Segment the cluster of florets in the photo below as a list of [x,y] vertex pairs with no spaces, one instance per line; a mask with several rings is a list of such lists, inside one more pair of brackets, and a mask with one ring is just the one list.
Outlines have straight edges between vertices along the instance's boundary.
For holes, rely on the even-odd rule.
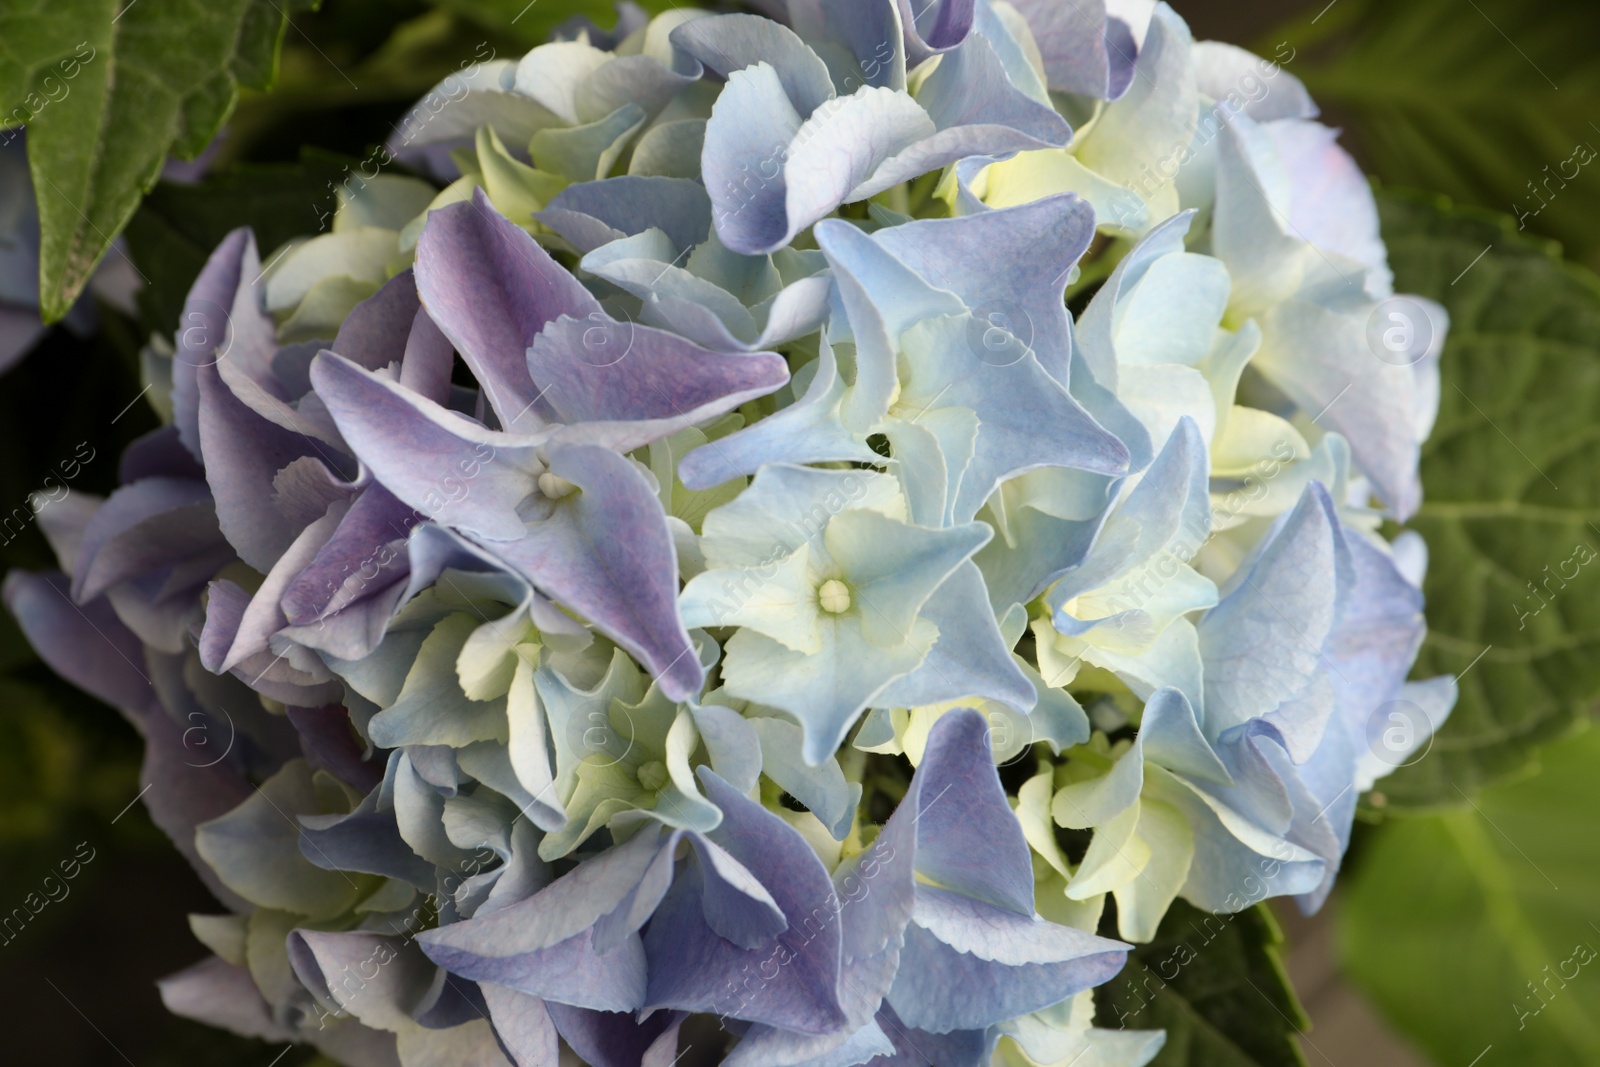
[[173,1011],[274,1040],[310,1041],[347,1064],[667,1064],[690,1018],[740,1067],[867,1064],[1147,1063],[1163,1035],[1095,1026],[1093,997],[1178,898],[1220,913],[1286,894],[1315,909],[1334,882],[1359,794],[1424,741],[1453,705],[1453,681],[1406,682],[1423,633],[1420,540],[1377,535],[1419,505],[1418,456],[1436,405],[1442,311],[1392,294],[1371,193],[1290,73],[1229,46],[1196,42],[1165,3],[1108,17],[1098,0],[768,0],[765,16],[677,10],[651,20],[624,4],[614,33],[583,25],[520,59],[473,66],[399,125],[393,153],[435,180],[387,175],[346,183],[333,229],[262,261],[248,230],[229,235],[193,286],[178,334],[145,354],[164,428],[133,445],[109,499],[72,494],[39,513],[67,574],[11,577],[7,601],[55,668],[129,714],[147,735],[148,807],[229,910],[192,923],[213,957],[163,984]]

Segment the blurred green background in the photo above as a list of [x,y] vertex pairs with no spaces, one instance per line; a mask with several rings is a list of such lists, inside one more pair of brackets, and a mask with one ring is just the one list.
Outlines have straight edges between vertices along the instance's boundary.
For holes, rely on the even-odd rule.
[[[1600,141],[1600,4],[1548,0],[1189,0],[1176,5],[1199,39],[1230,40],[1269,55],[1293,48],[1290,64],[1379,186],[1398,289],[1432,295],[1452,311],[1439,425],[1424,462],[1428,501],[1414,523],[1433,546],[1429,638],[1418,674],[1460,673],[1463,701],[1426,758],[1386,781],[1365,804],[1336,904],[1340,926],[1291,924],[1291,968],[1322,983],[1342,967],[1418,1054],[1441,1066],[1600,1063],[1600,975],[1547,982],[1583,941],[1600,946],[1599,741],[1583,732],[1600,689],[1600,583],[1586,570],[1528,625],[1529,588],[1580,542],[1600,546],[1600,285],[1600,166],[1573,166],[1577,146]],[[128,249],[154,283],[141,294],[138,321],[102,306],[99,329],[86,338],[58,328],[0,382],[0,512],[16,506],[85,441],[96,451],[73,488],[108,493],[121,446],[156,423],[139,395],[138,350],[152,332],[171,334],[184,291],[215,240],[243,219],[256,225],[263,249],[315,228],[341,168],[384,139],[407,105],[486,43],[501,56],[519,55],[577,9],[606,22],[602,4],[558,0],[303,0],[268,5],[286,17],[275,89],[244,89],[210,178],[200,187],[157,186],[128,223]],[[53,677],[0,614],[0,911],[18,904],[82,844],[94,853],[64,897],[0,949],[0,997],[10,1063],[167,1065],[308,1064],[312,1054],[233,1038],[166,1016],[152,982],[200,957],[184,916],[213,908],[205,891],[136,803],[139,741],[120,717]],[[1312,1063],[1416,1063],[1358,1013],[1328,1024],[1370,1029],[1340,1036],[1313,1029],[1300,1045]],[[0,115],[29,85],[27,34],[10,34],[38,4],[0,0]],[[1280,1062],[1206,1033],[1171,1045],[1159,1063],[1234,1065]],[[0,568],[52,566],[44,539],[32,525],[0,548]],[[61,0],[103,19],[104,2]]]

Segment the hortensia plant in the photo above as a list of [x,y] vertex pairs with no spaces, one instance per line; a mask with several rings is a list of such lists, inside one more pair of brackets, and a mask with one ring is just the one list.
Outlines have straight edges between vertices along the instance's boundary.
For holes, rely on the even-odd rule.
[[1169,6],[1058,0],[765,0],[759,14],[621,9],[613,32],[582,23],[521,59],[485,62],[441,86],[399,124],[389,153],[416,172],[346,182],[333,228],[263,259],[248,229],[227,236],[195,283],[174,336],[152,340],[144,365],[165,426],[129,448],[111,497],[73,493],[38,514],[64,570],[8,578],[6,602],[55,669],[129,715],[147,739],[145,803],[226,909],[191,921],[211,957],[161,984],[172,1011],[248,1035],[313,1044],[344,1064],[668,1065],[683,1045],[740,1067],[1148,1063],[1165,1036],[1096,1020],[1092,989],[1112,979],[1177,898],[1222,914],[1280,895],[1317,909],[1335,881],[1359,794],[1427,738],[1454,704],[1453,680],[1406,681],[1422,635],[1423,544],[1378,533],[1419,506],[1418,453],[1436,407],[1443,311],[1393,294],[1370,191],[1291,73],[1225,44],[1197,43]]

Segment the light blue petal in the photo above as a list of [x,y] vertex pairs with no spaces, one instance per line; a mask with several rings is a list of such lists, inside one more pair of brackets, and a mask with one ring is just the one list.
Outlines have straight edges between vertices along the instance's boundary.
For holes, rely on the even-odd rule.
[[1059,825],[1077,829],[1088,829],[1108,822],[1137,803],[1144,781],[1143,732],[1131,748],[1124,753],[1106,774],[1084,781],[1072,783],[1057,791],[1051,805],[1052,816]]
[[679,475],[686,487],[697,490],[709,489],[769,463],[848,461],[870,463],[882,460],[859,435],[845,428],[840,419],[841,404],[848,388],[839,375],[832,348],[824,340],[819,358],[808,366],[813,370],[801,400],[739,431],[691,451],[680,464]]
[[902,333],[923,318],[960,314],[963,309],[959,299],[920,276],[858,228],[844,221],[826,220],[816,227],[817,244],[828,258],[855,341],[856,378],[842,409],[842,418],[850,428],[863,432],[885,414],[896,386],[896,360]]
[[[1230,106],[1243,95],[1242,112],[1257,122],[1266,122],[1279,119],[1308,119],[1317,117],[1319,109],[1299,80],[1276,64],[1268,62],[1237,46],[1217,41],[1200,41],[1193,45],[1196,80],[1202,94]],[[1246,94],[1253,91],[1253,87],[1268,79],[1272,82],[1258,98],[1250,99]],[[1272,73],[1264,74],[1263,68],[1270,68]]]
[[[968,559],[931,595],[921,614],[940,628],[940,635],[922,668],[895,682],[877,698],[882,705],[898,707],[912,707],[968,698],[995,700],[1025,715],[1038,702],[1038,693],[1025,668],[1012,656],[995,620],[983,579],[976,565]],[[1058,734],[1057,723],[1043,728],[1046,734]]]
[[936,1033],[981,1029],[1048,1006],[1108,980],[1122,968],[1129,946],[1034,917],[1027,917],[930,886],[918,886],[915,916],[907,929],[901,967],[887,1001],[908,1025]]
[[805,732],[804,760],[815,767],[835,752],[860,714],[889,683],[915,669],[924,660],[926,648],[906,642],[887,647],[875,646],[865,640],[853,619],[823,621],[821,650],[812,655],[795,652],[750,629],[740,629],[727,643],[723,677],[729,693],[741,699],[757,701],[790,713],[801,722]]
[[842,512],[830,519],[823,535],[829,555],[841,569],[851,587],[852,596],[862,602],[861,629],[867,640],[880,647],[905,642],[922,608],[940,585],[993,535],[987,524],[973,523],[936,530],[899,523],[876,512],[862,509]]
[[778,72],[769,64],[762,63],[731,73],[707,123],[702,160],[702,177],[712,202],[714,223],[724,245],[738,252],[753,253],[784,246],[793,234],[785,202],[787,190],[784,157],[805,119],[790,101]]
[[834,95],[833,84],[826,65],[795,32],[778,22],[755,15],[729,14],[697,18],[675,29],[670,37],[674,45],[698,60],[714,73],[730,80],[733,73],[764,62],[774,69],[794,110],[801,115],[809,115]]
[[[1156,797],[1180,810],[1194,831],[1195,853],[1181,895],[1195,906],[1220,913],[1235,913],[1271,896],[1290,895],[1312,891],[1322,880],[1325,863],[1305,850],[1280,840],[1276,843],[1267,835],[1252,835],[1249,845],[1220,820],[1218,813],[1189,788],[1167,775],[1165,786],[1157,789]],[[1162,774],[1158,768],[1147,768],[1159,781]]]
[[1317,483],[1310,484],[1297,505],[1254,558],[1241,566],[1232,589],[1198,624],[1201,651],[1206,664],[1204,733],[1212,740],[1231,727],[1272,711],[1301,692],[1315,675],[1330,668],[1322,647],[1336,624],[1340,602],[1352,582],[1350,553],[1327,492]]
[[[1008,72],[995,47],[1009,45],[1021,61],[1021,53],[1012,40],[993,40],[981,34],[972,34],[955,50],[943,56],[938,67],[923,83],[916,96],[942,132],[964,127],[981,132],[982,140],[973,142],[970,149],[944,162],[979,155],[992,155],[1023,148],[1062,147],[1071,139],[1072,129],[1055,110],[1027,93]],[[1020,64],[1031,82],[1033,73],[1022,60]],[[1008,134],[1023,135],[1013,142]],[[1033,85],[1042,97],[1042,86]]]
[[1071,346],[1069,321],[1063,298],[1070,270],[1086,251],[1094,236],[1094,215],[1088,205],[1069,193],[1045,198],[1029,204],[946,220],[919,220],[876,232],[873,239],[935,287],[951,290],[981,321],[1013,332],[1030,347],[1050,375],[1066,385]]
[[[1083,564],[1092,549],[1109,510],[1109,492],[1116,482],[1106,476],[1059,469],[1030,472],[1002,486],[991,500],[991,509],[1004,509],[1004,524],[998,523],[998,535],[974,557],[984,577],[996,613],[1033,600],[1064,573]],[[1059,516],[1034,505],[1031,489],[1047,490],[1065,481],[1073,496],[1095,501],[1095,508],[1086,507],[1073,517]]]
[[1201,733],[1192,705],[1179,690],[1164,687],[1147,699],[1139,728],[1139,738],[1146,759],[1187,777],[1224,785],[1232,784],[1229,774],[1210,744]]
[[636,235],[652,228],[660,229],[680,251],[704,241],[711,225],[711,203],[701,183],[684,179],[638,176],[624,176],[571,185],[557,195],[537,218],[573,243],[581,253],[588,253],[616,238]]
[[1185,240],[1195,216],[1194,211],[1184,211],[1152,228],[1121,261],[1078,319],[1076,330],[1081,352],[1098,383],[1113,390],[1117,387],[1117,366],[1114,336],[1118,320],[1117,309],[1126,296],[1131,296],[1155,262],[1167,256],[1185,252]]
[[779,786],[815,814],[838,840],[843,840],[851,828],[861,795],[861,785],[846,780],[837,760],[830,759],[815,767],[807,765],[801,757],[802,735],[800,728],[786,720],[775,718],[755,718],[747,721],[760,739],[761,770]]

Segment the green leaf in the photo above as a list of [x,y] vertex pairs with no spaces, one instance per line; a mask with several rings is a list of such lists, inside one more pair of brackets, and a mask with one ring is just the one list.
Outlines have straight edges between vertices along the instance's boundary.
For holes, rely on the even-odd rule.
[[[1493,1047],[1482,1063],[1532,1067],[1600,1062],[1600,933],[1593,902],[1600,897],[1600,837],[1594,833],[1593,816],[1600,806],[1600,733],[1590,731],[1547,748],[1543,773],[1536,778],[1483,792],[1474,806],[1429,818],[1395,820],[1374,832],[1346,888],[1342,909],[1341,950],[1348,973],[1367,991],[1395,1026],[1443,1064],[1468,1064]],[[1590,961],[1581,965],[1572,953],[1581,944]]]
[[177,325],[187,291],[215,246],[235,227],[250,226],[255,233],[260,253],[266,263],[276,248],[292,238],[327,231],[336,202],[335,189],[345,178],[347,162],[329,154],[308,152],[299,164],[264,164],[243,166],[190,186],[159,184],[153,189],[127,227],[127,238],[133,258],[139,263],[150,283],[138,296],[146,330],[170,335]]
[[1533,770],[1538,746],[1568,732],[1600,696],[1600,524],[1600,280],[1584,268],[1563,262],[1553,244],[1520,236],[1509,219],[1447,208],[1437,202],[1384,195],[1380,207],[1398,290],[1432,297],[1447,306],[1453,321],[1443,357],[1439,419],[1421,460],[1426,502],[1411,524],[1429,544],[1431,561],[1425,586],[1429,631],[1415,675],[1460,674],[1460,701],[1426,757],[1379,783],[1383,802],[1408,806],[1455,804],[1488,783]]
[[41,218],[40,309],[47,322],[63,317],[159,173],[169,152],[192,158],[206,146],[235,105],[241,84],[264,89],[272,79],[287,10],[305,9],[316,0],[205,0],[15,0],[0,11],[0,125],[28,124],[28,153]]
[[[575,16],[587,16],[603,29],[609,29],[616,23],[613,5],[596,3],[592,0],[468,0],[430,0],[434,5],[465,17],[483,27],[512,37],[530,48],[546,42],[552,32],[562,23]],[[640,6],[652,13],[658,13],[680,5],[668,0],[640,0]]]
[[1282,932],[1264,904],[1233,915],[1207,913],[1179,900],[1170,907],[1153,941],[1135,948],[1119,976],[1096,990],[1096,1026],[1167,1030],[1167,1042],[1150,1067],[1302,1067],[1305,1063],[1294,1038],[1309,1023],[1290,986],[1280,958]]
[[[1307,8],[1305,16],[1269,39],[1291,41],[1304,55],[1290,67],[1330,112],[1329,121],[1347,126],[1365,166],[1389,184],[1432,190],[1503,213],[1529,213],[1525,224],[1534,232],[1561,239],[1575,258],[1600,267],[1600,215],[1591,209],[1600,193],[1600,157],[1583,164],[1573,157],[1577,145],[1600,146],[1600,67],[1593,62],[1593,42],[1600,37],[1600,5],[1554,0],[1343,0],[1317,16],[1321,3]],[[1330,62],[1312,56],[1315,43],[1332,44]]]

